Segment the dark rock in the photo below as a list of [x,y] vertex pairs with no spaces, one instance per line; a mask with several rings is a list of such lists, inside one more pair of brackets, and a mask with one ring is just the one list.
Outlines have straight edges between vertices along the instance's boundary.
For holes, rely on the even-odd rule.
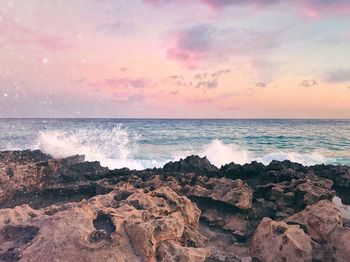
[[211,164],[206,157],[201,158],[198,156],[190,156],[188,157],[179,161],[167,163],[163,168],[164,171],[169,172],[181,172],[186,173],[191,172],[204,175],[207,174],[214,173],[218,171],[218,168]]
[[97,180],[102,178],[108,174],[109,172],[108,168],[100,166],[100,162],[95,161],[97,162],[84,162],[61,167],[58,171],[58,173],[59,177],[68,182],[80,180]]
[[60,162],[61,165],[66,166],[73,165],[77,164],[82,163],[85,161],[85,156],[83,155],[77,155],[73,156],[61,159]]
[[7,163],[17,163],[38,162],[47,161],[52,158],[47,154],[43,153],[39,150],[33,150],[35,151],[28,150],[25,150],[21,151],[6,151],[0,152],[0,162]]
[[191,156],[179,161],[166,164],[163,169],[131,170],[126,168],[109,171],[98,162],[84,162],[84,157],[78,155],[62,159],[55,159],[39,151],[0,151],[0,260],[11,261],[43,261],[53,255],[56,260],[79,260],[176,261],[311,261],[345,261],[350,255],[349,244],[349,222],[341,217],[338,211],[330,201],[336,192],[344,204],[349,203],[349,167],[321,165],[307,167],[288,161],[274,161],[266,166],[258,162],[242,165],[231,163],[218,169],[205,158]]

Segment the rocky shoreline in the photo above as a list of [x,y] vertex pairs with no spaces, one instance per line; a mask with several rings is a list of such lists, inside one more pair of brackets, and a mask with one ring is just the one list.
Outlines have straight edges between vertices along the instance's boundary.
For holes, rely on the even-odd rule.
[[350,251],[350,218],[331,201],[335,196],[339,197],[344,205],[350,205],[350,166],[319,165],[308,167],[288,161],[273,161],[268,166],[255,162],[246,165],[228,164],[218,169],[205,158],[191,156],[177,162],[170,162],[161,169],[152,169],[137,171],[126,169],[110,170],[101,166],[98,162],[84,162],[84,156],[78,155],[63,159],[55,159],[39,151],[0,151],[0,260],[5,261],[210,261],[219,261],[349,261]]

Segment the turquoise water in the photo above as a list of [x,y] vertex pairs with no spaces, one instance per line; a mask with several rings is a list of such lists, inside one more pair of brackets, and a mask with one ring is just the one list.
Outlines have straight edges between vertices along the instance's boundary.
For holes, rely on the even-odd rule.
[[350,120],[171,120],[101,119],[0,119],[0,150],[15,149],[39,149],[56,157],[62,157],[74,154],[85,154],[88,160],[98,160],[104,165],[113,168],[126,167],[140,169],[148,167],[159,167],[171,160],[175,160],[190,154],[206,155],[211,162],[218,166],[232,161],[241,164],[255,160],[268,164],[272,159],[280,160],[287,159],[309,165],[324,163],[343,164],[350,165]]

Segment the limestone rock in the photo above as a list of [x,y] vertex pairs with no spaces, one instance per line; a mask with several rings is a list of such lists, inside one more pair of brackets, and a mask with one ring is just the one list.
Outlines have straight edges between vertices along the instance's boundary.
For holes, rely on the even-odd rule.
[[312,249],[310,237],[297,225],[288,225],[284,222],[277,222],[265,217],[261,222],[256,230],[251,243],[251,252],[253,257],[265,262],[296,262],[300,261],[307,262],[312,262]]
[[329,235],[337,228],[342,227],[342,219],[340,211],[335,207],[334,203],[328,200],[322,200],[314,204],[309,206],[304,210],[290,217],[285,220],[288,224],[297,224],[303,226],[307,231],[310,237],[318,241],[326,241],[329,239]]

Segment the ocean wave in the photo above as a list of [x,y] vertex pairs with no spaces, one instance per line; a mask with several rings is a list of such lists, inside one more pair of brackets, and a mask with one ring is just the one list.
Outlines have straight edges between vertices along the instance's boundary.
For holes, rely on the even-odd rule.
[[77,154],[85,155],[86,161],[100,161],[103,166],[107,166],[110,168],[118,168],[127,167],[133,169],[143,169],[144,167],[142,163],[133,158],[134,151],[137,150],[137,144],[138,136],[134,135],[131,139],[127,131],[119,126],[109,129],[99,129],[93,128],[89,129],[78,129],[70,131],[50,131],[40,132],[35,146],[34,147],[57,158],[62,158]]
[[249,163],[253,161],[257,161],[262,163],[266,165],[275,160],[283,161],[284,160],[289,160],[293,162],[297,162],[307,166],[324,163],[327,161],[327,158],[316,152],[308,153],[286,152],[279,151],[268,153],[262,156],[254,156],[253,153],[246,150],[239,149],[236,145],[224,144],[219,140],[215,139],[212,143],[207,146],[204,151],[198,153],[198,155],[207,157],[209,161],[218,167],[225,164],[233,162],[238,164],[242,164]]
[[[268,164],[273,160],[289,160],[300,163],[304,165],[311,165],[325,163],[328,159],[316,152],[309,153],[286,152],[278,151],[265,154],[261,156],[256,156],[248,150],[242,149],[235,145],[229,144],[225,144],[221,141],[217,139],[213,140],[210,144],[205,145],[201,148],[189,151],[182,150],[170,153],[161,157],[146,156],[142,159],[134,156],[138,155],[142,155],[142,148],[140,151],[138,142],[142,136],[136,134],[132,134],[126,129],[119,126],[107,129],[97,128],[90,128],[78,129],[67,131],[58,130],[50,131],[43,131],[39,133],[37,140],[33,148],[41,150],[57,158],[62,158],[77,154],[85,155],[87,161],[100,161],[102,166],[106,166],[112,169],[126,167],[133,169],[141,170],[146,168],[161,167],[169,161],[174,161],[187,156],[193,154],[208,158],[210,162],[218,167],[225,164],[233,162],[239,164],[249,163],[252,161],[256,161]],[[158,150],[156,146],[154,150]],[[153,155],[157,155],[156,151]],[[152,152],[147,153],[152,155]]]

